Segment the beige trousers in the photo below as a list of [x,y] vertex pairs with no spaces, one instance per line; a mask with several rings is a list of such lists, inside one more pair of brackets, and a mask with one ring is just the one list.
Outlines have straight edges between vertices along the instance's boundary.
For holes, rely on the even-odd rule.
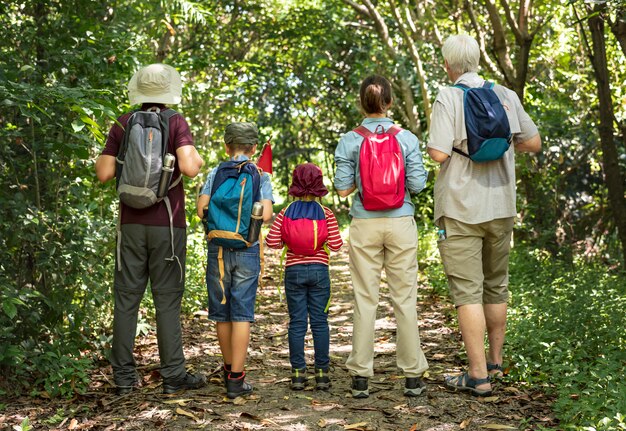
[[397,327],[396,341],[397,365],[404,373],[405,377],[419,377],[429,368],[420,344],[416,307],[417,291],[417,228],[412,216],[393,218],[353,219],[349,231],[350,238],[349,257],[354,296],[354,307],[352,349],[346,364],[351,375],[370,377],[374,375],[373,369],[375,326],[381,276],[381,270],[385,269]]

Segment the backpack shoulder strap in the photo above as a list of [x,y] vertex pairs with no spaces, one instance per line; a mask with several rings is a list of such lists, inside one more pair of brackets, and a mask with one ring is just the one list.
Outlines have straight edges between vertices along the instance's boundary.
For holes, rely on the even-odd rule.
[[467,86],[468,85],[458,83],[452,86],[452,88],[457,88],[463,90],[465,92],[471,88]]
[[178,114],[178,112],[170,108],[167,109],[158,113],[161,126],[162,134],[162,156],[164,157],[167,152],[168,148],[169,134],[169,129],[170,119],[174,116]]
[[353,131],[358,134],[364,137],[365,138],[375,135],[370,131],[365,126],[361,125],[360,126],[354,129]]
[[386,132],[386,133],[391,135],[394,136],[396,135],[403,130],[403,129],[395,124],[394,123]]
[[455,147],[453,147],[452,150],[457,153],[467,158],[470,158],[470,156],[466,153]]
[[489,81],[485,81],[482,87],[484,88],[493,89],[495,85],[494,83]]

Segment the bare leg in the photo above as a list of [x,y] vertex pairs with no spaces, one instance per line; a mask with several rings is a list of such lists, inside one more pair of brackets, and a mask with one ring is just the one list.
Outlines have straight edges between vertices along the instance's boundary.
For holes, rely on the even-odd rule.
[[506,325],[507,303],[503,303],[501,304],[484,304],[484,312],[489,343],[489,347],[487,361],[494,364],[502,364],[503,354],[503,346],[505,337]]
[[[459,325],[469,361],[469,376],[475,379],[484,378],[488,377],[487,371],[484,344],[484,340],[486,328],[485,317],[482,304],[470,304],[457,307]],[[489,390],[491,386],[488,382],[477,386],[477,389],[484,390]]]
[[231,349],[232,357],[231,368],[233,372],[243,372],[247,355],[247,351],[250,337],[250,322],[232,322],[231,343]]
[[232,336],[232,330],[233,322],[216,322],[216,328],[220,349],[222,353],[224,364],[232,364],[232,344],[231,340]]

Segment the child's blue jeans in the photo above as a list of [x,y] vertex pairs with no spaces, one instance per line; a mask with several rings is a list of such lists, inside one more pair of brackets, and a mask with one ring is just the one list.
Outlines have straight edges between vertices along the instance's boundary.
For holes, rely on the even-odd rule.
[[285,289],[290,319],[288,334],[291,368],[302,369],[306,367],[304,351],[304,343],[307,330],[307,320],[310,319],[310,325],[313,336],[315,356],[315,368],[327,369],[329,365],[329,345],[330,341],[327,314],[326,308],[330,297],[330,282],[328,266],[321,264],[298,264],[290,266],[285,269]]
[[254,322],[255,304],[260,267],[259,244],[243,249],[230,249],[222,246],[221,254],[218,246],[209,243],[208,247],[207,270],[206,278],[209,303],[209,319],[218,322]]

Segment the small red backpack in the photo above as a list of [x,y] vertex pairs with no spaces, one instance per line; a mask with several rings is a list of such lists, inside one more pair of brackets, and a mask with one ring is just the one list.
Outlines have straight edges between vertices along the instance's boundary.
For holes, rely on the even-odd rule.
[[328,229],[326,217],[323,207],[318,201],[304,201],[298,200],[291,203],[285,211],[281,230],[281,237],[283,242],[291,252],[300,255],[309,256],[314,255],[321,249],[322,249],[328,238]]
[[380,124],[374,134],[362,125],[353,130],[364,138],[360,148],[359,163],[359,169],[362,188],[360,192],[362,202],[365,209],[371,211],[387,210],[401,207],[404,201],[405,193],[405,168],[404,157],[399,143],[396,136],[403,129],[393,124],[386,132]]

